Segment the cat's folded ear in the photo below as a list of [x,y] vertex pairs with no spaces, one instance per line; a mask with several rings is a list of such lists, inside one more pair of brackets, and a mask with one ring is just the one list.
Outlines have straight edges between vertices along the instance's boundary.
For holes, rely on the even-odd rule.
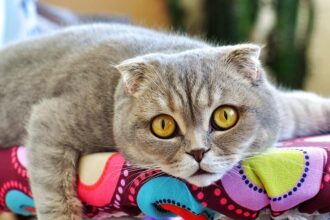
[[256,83],[261,80],[263,76],[263,72],[259,58],[261,50],[261,47],[257,45],[253,44],[238,44],[240,45],[230,46],[226,47],[226,51],[223,57],[222,56],[223,61],[227,64],[233,65],[238,71],[241,74],[246,78],[251,81],[251,82]]
[[142,60],[138,59],[132,59],[124,61],[118,65],[114,67],[121,73],[123,82],[125,87],[126,94],[132,96],[137,96],[142,92],[144,88],[146,88],[148,83],[148,79],[150,79],[150,76],[154,70],[153,66],[150,64]]

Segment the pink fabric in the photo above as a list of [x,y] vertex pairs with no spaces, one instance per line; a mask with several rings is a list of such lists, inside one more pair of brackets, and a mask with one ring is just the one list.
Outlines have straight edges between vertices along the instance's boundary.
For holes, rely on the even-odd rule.
[[[111,202],[110,199],[113,198],[116,190],[123,190],[122,186],[118,183],[121,172],[121,169],[125,161],[123,157],[119,154],[115,154],[115,155],[109,158],[104,168],[101,176],[95,184],[89,185],[84,184],[82,181],[78,180],[78,193],[80,200],[89,204],[93,206],[100,207],[105,206]],[[116,195],[118,201],[120,197]]]

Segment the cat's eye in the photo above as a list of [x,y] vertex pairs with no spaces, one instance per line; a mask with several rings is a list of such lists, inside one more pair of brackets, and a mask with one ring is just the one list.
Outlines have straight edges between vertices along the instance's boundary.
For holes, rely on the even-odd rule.
[[211,123],[216,130],[226,130],[231,128],[236,125],[236,124],[238,120],[238,114],[235,108],[230,106],[220,106],[214,111],[212,116]]
[[175,121],[171,116],[163,114],[161,115],[159,115],[154,118],[153,119],[151,123],[151,130],[154,135],[160,138],[168,138],[172,137],[176,130],[176,128],[177,126]]

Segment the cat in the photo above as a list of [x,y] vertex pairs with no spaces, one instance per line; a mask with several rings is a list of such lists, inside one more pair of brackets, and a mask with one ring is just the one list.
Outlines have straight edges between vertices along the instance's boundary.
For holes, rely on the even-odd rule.
[[159,168],[164,172],[199,186],[206,186],[220,178],[238,161],[260,153],[272,147],[277,140],[322,133],[330,131],[330,100],[311,93],[301,92],[287,92],[276,89],[267,79],[259,59],[260,47],[253,44],[243,44],[228,46],[220,46],[186,36],[159,32],[139,27],[115,24],[98,24],[70,28],[42,37],[8,46],[0,51],[0,146],[7,147],[17,144],[26,144],[29,162],[28,169],[39,220],[81,220],[81,204],[76,195],[75,187],[77,162],[82,155],[104,151],[120,151],[133,166],[144,168]]

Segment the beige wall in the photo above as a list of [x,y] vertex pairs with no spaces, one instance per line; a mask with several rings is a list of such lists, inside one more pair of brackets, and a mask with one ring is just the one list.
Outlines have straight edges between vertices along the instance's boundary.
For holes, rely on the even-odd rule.
[[314,32],[309,53],[310,67],[310,73],[309,77],[306,82],[306,89],[308,90],[317,92],[321,94],[330,96],[330,1],[326,0],[315,0],[316,6],[316,14]]
[[155,27],[168,28],[170,23],[167,11],[166,0],[41,0],[41,2],[45,2],[60,6],[66,7],[74,10],[81,13],[93,14],[97,13],[106,14],[130,16],[135,23],[151,27]]

